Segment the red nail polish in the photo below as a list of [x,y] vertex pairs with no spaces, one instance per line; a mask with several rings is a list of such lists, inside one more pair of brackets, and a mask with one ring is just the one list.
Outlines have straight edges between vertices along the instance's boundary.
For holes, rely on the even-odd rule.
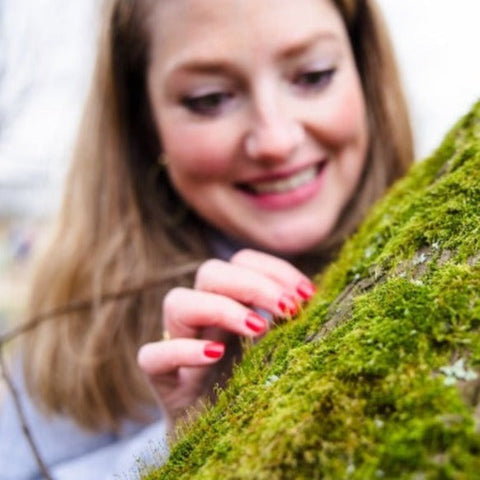
[[253,331],[253,332],[258,333],[265,331],[267,327],[267,323],[265,319],[258,314],[254,312],[250,312],[247,316],[245,322],[248,328]]
[[216,359],[221,358],[224,354],[225,349],[225,345],[223,343],[215,342],[211,342],[213,343],[208,343],[204,348],[204,355],[209,358]]
[[298,305],[293,296],[287,294],[283,294],[280,299],[278,303],[278,305],[280,309],[284,314],[289,315],[294,315],[297,313],[298,309]]
[[299,295],[303,300],[307,300],[311,298],[314,294],[316,292],[316,288],[315,285],[308,281],[304,280],[302,280],[297,287],[296,290]]

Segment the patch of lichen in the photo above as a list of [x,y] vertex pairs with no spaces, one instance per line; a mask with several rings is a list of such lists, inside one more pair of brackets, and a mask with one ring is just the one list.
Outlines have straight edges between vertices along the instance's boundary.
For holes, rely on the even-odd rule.
[[338,260],[318,279],[321,291],[297,319],[271,331],[255,348],[249,349],[226,389],[219,393],[218,402],[187,428],[164,467],[147,475],[145,479],[248,479],[385,478],[460,479],[480,478],[480,246],[480,103],[452,129],[439,149],[429,158],[419,164],[377,205],[358,233],[345,246]]

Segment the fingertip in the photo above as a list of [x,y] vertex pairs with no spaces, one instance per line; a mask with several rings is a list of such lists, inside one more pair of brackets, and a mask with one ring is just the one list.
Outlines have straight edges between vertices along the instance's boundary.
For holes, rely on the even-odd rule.
[[210,359],[214,360],[218,360],[223,357],[223,356],[225,352],[225,344],[224,344],[220,342],[210,342],[205,345],[203,350],[204,356]]
[[245,323],[250,332],[254,334],[254,335],[258,335],[265,332],[268,328],[268,324],[267,320],[256,312],[249,312],[245,320]]
[[310,299],[316,292],[316,287],[311,281],[307,280],[301,280],[297,286],[296,289],[297,294],[301,297],[302,300],[306,301]]
[[298,312],[300,305],[296,300],[294,296],[285,293],[281,295],[280,299],[277,304],[280,311],[282,315],[286,315],[293,316]]
[[146,367],[148,363],[149,355],[150,357],[151,345],[149,344],[145,344],[141,346],[137,352],[137,363],[142,369]]

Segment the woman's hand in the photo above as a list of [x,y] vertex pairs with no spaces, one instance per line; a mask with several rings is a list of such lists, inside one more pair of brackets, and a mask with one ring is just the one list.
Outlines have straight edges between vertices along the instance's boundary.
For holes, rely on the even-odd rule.
[[257,337],[265,333],[269,326],[267,320],[252,309],[264,310],[274,317],[286,317],[294,315],[303,301],[308,300],[316,289],[307,277],[286,261],[267,254],[251,250],[241,250],[227,262],[213,259],[205,262],[197,272],[194,288],[174,288],[166,295],[163,305],[163,323],[166,334],[164,340],[144,345],[138,352],[138,363],[148,376],[161,402],[173,421],[204,392],[205,381],[210,370],[226,353],[225,342],[231,334],[246,337]]

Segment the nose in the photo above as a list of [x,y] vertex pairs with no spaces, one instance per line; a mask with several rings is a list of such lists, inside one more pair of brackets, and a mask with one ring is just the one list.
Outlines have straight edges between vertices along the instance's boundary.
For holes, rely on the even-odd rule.
[[277,108],[272,108],[267,112],[257,115],[253,122],[253,124],[247,135],[245,142],[245,149],[248,156],[253,159],[271,162],[279,162],[288,160],[297,149],[304,139],[304,130],[300,121],[281,111]]

